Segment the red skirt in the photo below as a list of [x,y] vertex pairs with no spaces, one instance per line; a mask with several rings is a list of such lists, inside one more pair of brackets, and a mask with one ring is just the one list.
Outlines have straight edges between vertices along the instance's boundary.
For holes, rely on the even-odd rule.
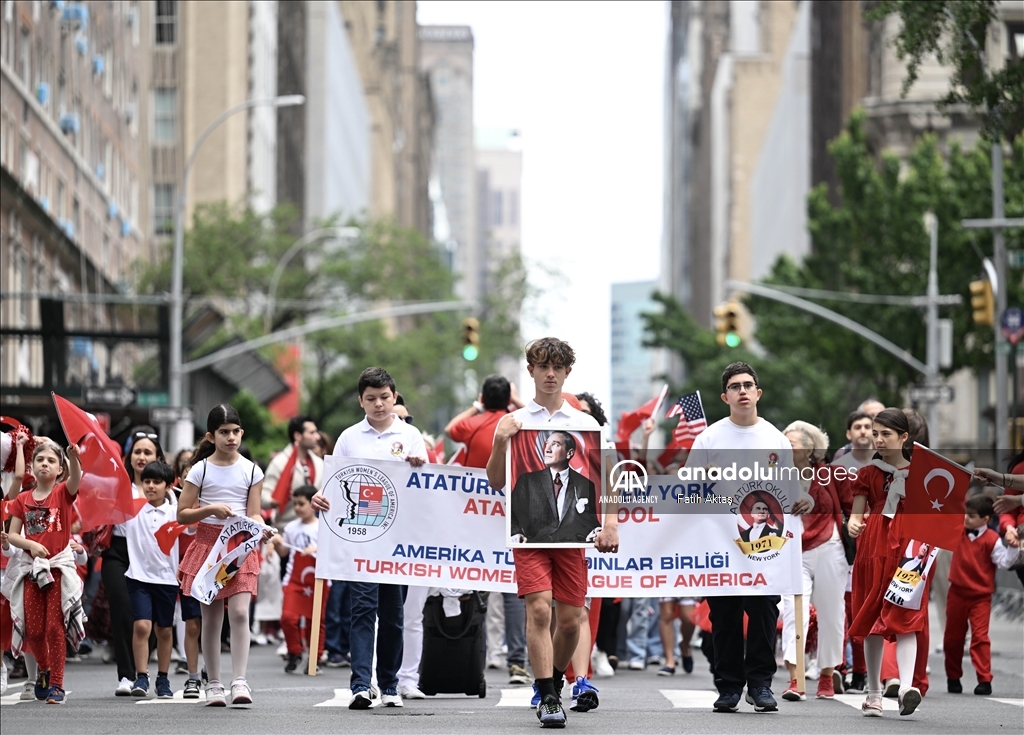
[[[179,564],[180,587],[186,595],[190,595],[192,583],[201,570],[203,564],[222,530],[222,526],[200,522],[197,526],[197,532],[193,541]],[[255,595],[257,591],[260,566],[258,550],[253,550],[246,557],[240,569],[224,588],[219,591],[215,599],[224,599],[240,593],[249,593]]]
[[897,635],[923,631],[928,623],[928,587],[924,591],[924,599],[920,610],[912,610],[895,605],[883,599],[900,561],[899,544],[893,545],[889,537],[898,538],[898,517],[892,521],[878,513],[873,513],[867,518],[865,531],[857,542],[857,554],[853,569],[851,603],[853,618],[849,630],[849,635],[859,637],[873,635],[883,636],[890,639]]

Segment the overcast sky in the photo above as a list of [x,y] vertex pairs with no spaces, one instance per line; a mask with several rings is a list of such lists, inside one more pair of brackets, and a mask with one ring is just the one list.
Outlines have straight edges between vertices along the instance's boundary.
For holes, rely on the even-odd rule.
[[551,335],[570,341],[577,354],[577,364],[565,387],[572,392],[592,391],[606,406],[610,403],[610,284],[657,278],[662,223],[663,151],[663,83],[668,12],[665,2],[522,2],[421,0],[418,4],[419,23],[471,25],[475,42],[474,79],[474,125],[486,128],[519,128],[523,140],[522,249],[528,262],[544,262],[559,269],[568,279],[545,294],[535,309],[547,319],[547,329],[532,321],[522,324],[525,339]]

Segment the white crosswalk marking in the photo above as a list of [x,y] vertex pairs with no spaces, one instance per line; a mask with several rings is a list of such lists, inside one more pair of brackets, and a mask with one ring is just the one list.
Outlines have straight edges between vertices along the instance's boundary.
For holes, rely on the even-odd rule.
[[[319,703],[313,706],[320,707],[342,707],[347,708],[352,698],[352,693],[350,689],[346,688],[336,688],[334,691],[334,698]],[[380,704],[380,699],[376,699],[371,702],[371,707],[376,707]]]
[[500,707],[529,707],[533,692],[532,687],[518,687],[514,688],[501,689],[501,697],[499,701],[495,706]]
[[[22,700],[20,698],[22,690],[19,686],[16,691],[0,697],[0,706],[6,706],[19,704]],[[29,702],[33,700],[25,700]]]
[[659,690],[661,694],[667,698],[674,708],[697,709],[703,709],[710,710],[718,697],[718,692],[702,690],[664,690]]
[[[865,695],[859,694],[836,694],[834,699],[860,711],[862,705],[865,700]],[[900,707],[896,699],[882,698],[882,705],[883,711],[898,712]],[[918,711],[922,711],[919,706]]]
[[1013,705],[1024,708],[1024,699],[1015,699],[997,698],[989,697],[988,700],[991,701],[999,702],[1004,704]]
[[135,703],[141,705],[164,704],[193,704],[204,703],[206,698],[204,690],[200,690],[199,699],[183,699],[184,690],[174,691],[173,698],[169,699],[151,698],[143,699]]

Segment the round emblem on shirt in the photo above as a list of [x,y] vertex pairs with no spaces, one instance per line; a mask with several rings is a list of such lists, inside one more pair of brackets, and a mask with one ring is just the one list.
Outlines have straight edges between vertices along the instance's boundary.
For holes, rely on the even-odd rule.
[[740,536],[735,542],[743,553],[749,558],[758,561],[774,559],[788,540],[785,533],[783,509],[779,499],[769,492],[758,490],[753,490],[745,495],[739,502],[737,517],[737,525]]
[[345,467],[326,480],[324,491],[333,501],[328,513],[327,526],[337,537],[350,542],[361,543],[380,538],[394,523],[397,512],[397,494],[394,484],[386,474],[371,466],[356,464]]
[[394,456],[401,456],[403,452],[404,448],[402,443],[398,441],[394,441],[391,445],[390,453]]
[[774,467],[778,466],[779,458],[778,454],[773,452],[768,455],[769,467]]

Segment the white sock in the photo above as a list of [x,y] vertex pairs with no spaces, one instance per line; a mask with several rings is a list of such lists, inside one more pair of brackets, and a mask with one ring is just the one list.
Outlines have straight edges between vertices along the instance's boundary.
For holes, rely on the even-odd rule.
[[917,651],[917,638],[916,633],[896,635],[896,655],[900,681],[900,689],[901,693],[912,687]]

